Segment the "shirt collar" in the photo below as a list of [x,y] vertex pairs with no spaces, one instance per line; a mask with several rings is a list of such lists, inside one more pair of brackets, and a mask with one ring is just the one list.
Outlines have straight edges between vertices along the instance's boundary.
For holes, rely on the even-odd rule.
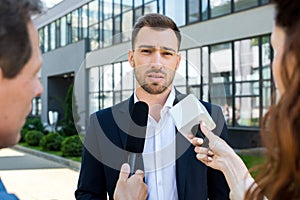
[[[166,107],[170,108],[173,107],[173,103],[175,99],[175,88],[173,85],[170,93],[163,107],[163,109]],[[134,92],[134,103],[138,102],[139,100],[136,94],[136,89]]]

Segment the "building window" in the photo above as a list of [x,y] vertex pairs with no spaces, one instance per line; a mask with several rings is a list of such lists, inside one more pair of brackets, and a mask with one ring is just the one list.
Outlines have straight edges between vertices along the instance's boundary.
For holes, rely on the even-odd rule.
[[131,36],[131,31],[134,24],[139,17],[148,13],[160,13],[169,16],[176,22],[179,27],[192,23],[226,15],[234,12],[260,6],[269,3],[269,0],[177,0],[175,5],[173,0],[113,0],[115,1],[107,0],[101,1],[97,0],[93,0],[57,20],[55,27],[51,24],[44,27],[44,42],[42,51],[46,52],[77,41],[88,38],[89,44],[88,51],[110,46],[116,44],[129,41]]
[[56,47],[56,27],[55,22],[54,22],[50,24],[50,50],[54,50]]
[[200,14],[199,10],[200,6],[200,1],[196,0],[188,0],[187,3],[188,3],[187,8],[188,6],[187,20],[187,24],[195,22],[200,20]]
[[231,0],[210,0],[210,16],[208,17],[216,17],[221,16],[227,14],[229,14],[231,11]]
[[77,42],[79,39],[79,34],[78,36],[79,31],[78,30],[79,26],[78,15],[78,10],[76,10],[72,12],[72,20],[71,24],[72,28],[72,42]]
[[41,98],[39,97],[35,97],[32,101],[32,108],[31,115],[34,116],[40,116],[41,114],[41,110],[42,106],[41,103]]
[[186,11],[185,5],[185,0],[177,0],[175,5],[174,0],[165,0],[165,15],[166,15],[171,18],[176,22],[177,26],[184,26],[186,23],[185,15]]
[[60,39],[61,37],[60,43],[61,41],[60,45],[63,46],[65,46],[67,42],[67,31],[66,20],[66,16],[65,16],[61,18],[60,23],[61,23],[60,28],[60,35],[61,33]]
[[145,4],[144,9],[144,14],[152,13],[156,13],[158,12],[157,7],[157,1],[155,1],[157,0],[153,1],[149,3]]
[[238,11],[250,8],[258,5],[258,0],[234,0],[234,10],[237,11]]
[[129,98],[133,91],[134,85],[133,70],[128,61],[124,62],[116,63],[109,65],[102,66],[90,68],[89,71],[89,114],[101,109],[108,107],[120,102],[125,99]]
[[39,29],[39,38],[40,44],[39,42],[40,46],[40,49],[43,54],[45,52],[44,45],[45,40],[44,33],[44,28],[40,28],[42,29]]

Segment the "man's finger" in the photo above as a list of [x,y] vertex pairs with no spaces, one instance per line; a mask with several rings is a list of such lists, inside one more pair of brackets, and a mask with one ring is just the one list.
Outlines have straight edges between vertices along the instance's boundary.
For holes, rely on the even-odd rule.
[[130,167],[128,163],[124,163],[121,168],[121,170],[119,176],[119,180],[126,181],[127,181],[127,180],[129,176],[130,171]]

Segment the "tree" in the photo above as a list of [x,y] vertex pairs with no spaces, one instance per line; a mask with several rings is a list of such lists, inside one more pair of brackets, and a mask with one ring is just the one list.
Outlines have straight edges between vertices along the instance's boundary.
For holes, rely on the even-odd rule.
[[[74,97],[73,96],[73,84],[71,84],[68,89],[65,101],[64,117],[62,125],[62,130],[61,130],[63,135],[68,136],[76,135],[77,134],[77,130],[79,131],[80,131],[80,127],[79,126],[76,126],[80,119],[80,118],[77,111],[78,109],[78,105],[77,107],[75,96]],[[73,110],[72,107],[72,96],[74,99],[73,100],[74,104],[73,105]],[[74,112],[74,116],[73,114]]]

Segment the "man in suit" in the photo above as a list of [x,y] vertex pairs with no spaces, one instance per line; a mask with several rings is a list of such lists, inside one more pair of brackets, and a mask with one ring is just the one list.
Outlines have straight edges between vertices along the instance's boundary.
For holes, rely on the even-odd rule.
[[[167,17],[159,14],[149,14],[139,18],[132,33],[132,50],[128,52],[128,60],[134,70],[136,81],[136,89],[130,98],[116,105],[97,112],[91,115],[86,135],[81,168],[77,191],[75,193],[77,199],[106,199],[108,195],[112,199],[119,174],[118,170],[122,164],[127,161],[127,152],[124,150],[130,121],[130,114],[135,103],[139,101],[147,102],[149,108],[149,112],[145,143],[143,154],[138,159],[141,167],[145,172],[145,183],[148,187],[148,194],[147,199],[201,199],[229,199],[229,188],[222,173],[207,167],[196,159],[193,146],[185,137],[178,133],[169,113],[169,109],[181,99],[181,95],[172,84],[176,71],[179,66],[181,58],[179,51],[181,39],[181,35],[174,21]],[[221,109],[217,106],[201,101],[211,115],[217,126],[213,131],[225,140],[227,136],[227,129]]]

